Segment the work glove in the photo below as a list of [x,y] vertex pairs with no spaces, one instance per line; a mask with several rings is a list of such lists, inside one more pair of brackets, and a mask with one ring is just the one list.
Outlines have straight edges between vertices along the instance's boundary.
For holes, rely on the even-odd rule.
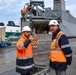
[[66,57],[67,59],[67,65],[71,65],[72,61],[72,56],[68,57]]
[[27,48],[31,41],[32,40],[27,39],[26,41],[25,39],[24,46],[26,48]]

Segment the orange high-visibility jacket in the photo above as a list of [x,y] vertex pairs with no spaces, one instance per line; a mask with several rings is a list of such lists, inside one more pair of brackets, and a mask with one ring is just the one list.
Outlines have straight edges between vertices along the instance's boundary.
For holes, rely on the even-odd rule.
[[64,34],[61,30],[57,35],[55,39],[52,41],[51,45],[50,56],[50,60],[53,62],[67,62],[66,58],[63,52],[58,44],[58,41],[62,34]]
[[23,74],[27,74],[25,73],[28,72],[30,69],[31,71],[31,69],[34,65],[33,59],[32,48],[32,44],[30,43],[26,49],[24,46],[24,42],[25,42],[27,38],[23,35],[22,36],[18,41],[17,44],[17,48],[16,52],[17,50],[16,55],[16,71]]

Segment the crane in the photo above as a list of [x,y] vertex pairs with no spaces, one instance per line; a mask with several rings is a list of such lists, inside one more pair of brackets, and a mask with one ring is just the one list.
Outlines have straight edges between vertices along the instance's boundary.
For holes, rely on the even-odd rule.
[[32,6],[27,4],[26,2],[27,7],[26,5],[26,8],[24,5],[24,7],[21,11],[22,16],[24,16],[29,10],[30,12],[30,10]]

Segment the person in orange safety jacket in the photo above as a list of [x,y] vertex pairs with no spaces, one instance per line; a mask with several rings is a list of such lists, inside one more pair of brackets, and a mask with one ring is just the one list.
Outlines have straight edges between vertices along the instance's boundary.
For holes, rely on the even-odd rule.
[[59,22],[58,24],[57,20],[52,20],[49,22],[49,26],[51,33],[52,31],[52,40],[50,50],[50,67],[55,70],[56,75],[66,75],[66,73],[67,65],[71,65],[72,59],[72,52],[68,39],[65,34],[61,31],[59,27]]
[[32,10],[31,9],[31,5],[29,5],[26,7],[22,10],[21,9],[21,14],[24,16],[27,12],[28,11]]
[[17,41],[17,45],[16,56],[16,72],[20,73],[22,75],[30,75],[30,71],[33,71],[34,63],[33,58],[32,47],[31,40],[29,39],[31,31],[30,27],[28,26],[24,26],[22,29],[22,34],[21,38]]
[[38,48],[38,40],[37,36],[34,36],[34,48]]

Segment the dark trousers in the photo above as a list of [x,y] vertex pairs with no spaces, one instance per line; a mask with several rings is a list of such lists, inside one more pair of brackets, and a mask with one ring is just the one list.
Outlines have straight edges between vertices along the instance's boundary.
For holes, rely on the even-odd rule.
[[30,72],[26,73],[28,74],[20,74],[23,75],[30,75]]
[[23,75],[31,75],[29,74],[20,74]]
[[66,75],[66,71],[60,70],[55,70],[56,74],[57,75]]
[[20,74],[23,75],[31,75],[29,74]]

